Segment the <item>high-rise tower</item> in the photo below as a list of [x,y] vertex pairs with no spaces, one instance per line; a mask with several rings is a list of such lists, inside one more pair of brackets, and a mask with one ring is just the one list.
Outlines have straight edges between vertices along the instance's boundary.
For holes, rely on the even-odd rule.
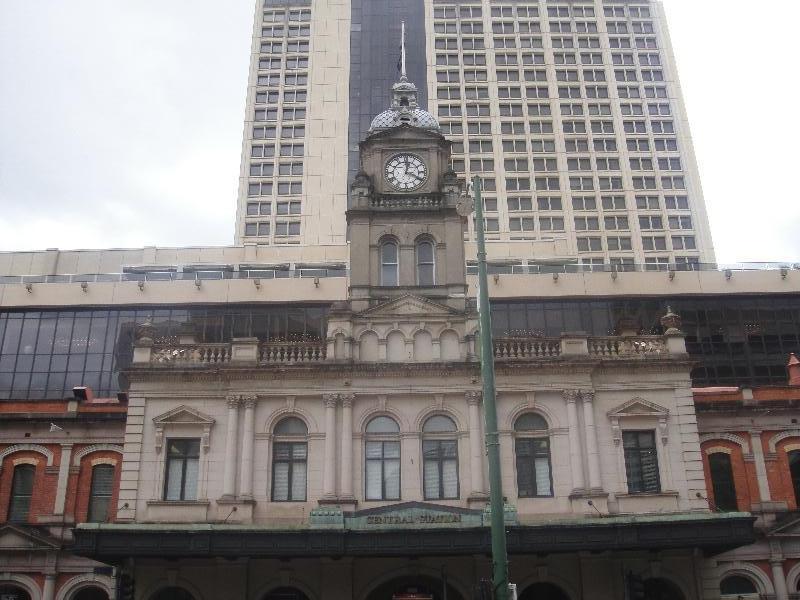
[[237,219],[237,243],[326,245],[346,243],[347,187],[357,172],[357,151],[372,118],[386,106],[389,86],[395,78],[402,19],[408,24],[408,76],[421,85],[418,102],[436,116],[453,147],[452,168],[465,178],[479,173],[485,180],[485,208],[490,256],[514,263],[578,262],[588,265],[641,265],[655,269],[715,260],[693,148],[661,2],[546,1],[452,2],[437,0],[353,0],[344,3],[257,1]]

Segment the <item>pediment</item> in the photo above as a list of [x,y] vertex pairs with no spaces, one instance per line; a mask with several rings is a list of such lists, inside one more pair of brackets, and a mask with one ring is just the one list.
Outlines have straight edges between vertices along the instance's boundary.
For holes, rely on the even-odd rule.
[[459,313],[455,309],[412,294],[408,294],[385,303],[370,308],[355,315],[358,317],[368,317],[372,318],[379,317],[393,318],[399,316],[442,317],[450,317]]
[[422,513],[432,515],[482,515],[483,511],[443,505],[427,502],[409,501],[356,511],[350,514],[354,517],[397,515],[408,515]]
[[185,405],[182,405],[153,418],[155,425],[178,424],[209,425],[215,423],[213,418],[195,409]]
[[637,397],[632,399],[613,409],[607,413],[610,418],[651,416],[649,417],[665,417],[669,415],[669,410],[659,405]]
[[13,525],[0,526],[0,551],[12,551],[51,550],[58,547],[58,543],[48,537],[29,531],[25,528]]

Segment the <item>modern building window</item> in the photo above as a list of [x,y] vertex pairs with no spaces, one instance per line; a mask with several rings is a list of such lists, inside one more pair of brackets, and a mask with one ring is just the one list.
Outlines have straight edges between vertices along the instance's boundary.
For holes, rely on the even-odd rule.
[[8,521],[13,522],[27,522],[30,509],[33,492],[35,472],[35,465],[21,464],[14,467],[8,514]]
[[380,249],[381,271],[380,282],[382,286],[395,286],[399,285],[399,265],[398,246],[396,241],[392,240],[386,240],[381,244]]
[[712,482],[714,506],[717,510],[726,511],[737,511],[737,506],[736,493],[730,455],[722,452],[716,452],[708,455],[709,468]]
[[434,244],[429,240],[419,240],[416,245],[417,277],[417,284],[421,286],[435,285],[435,275]]
[[629,494],[641,493],[657,493],[661,491],[655,435],[654,430],[646,431],[629,431],[623,432],[623,446]]
[[449,417],[438,415],[426,420],[423,426],[423,455],[424,459],[423,480],[424,496],[426,500],[456,499],[459,497],[458,442],[455,437],[457,430],[455,423]]
[[87,522],[107,522],[109,514],[109,508],[113,492],[115,471],[115,466],[108,464],[97,464],[92,469],[92,473],[89,503],[87,518]]
[[196,438],[170,439],[167,443],[167,459],[164,492],[164,499],[171,501],[189,501],[197,499],[197,492],[199,468],[199,458],[200,440]]
[[400,500],[400,483],[401,479],[399,426],[392,418],[384,416],[380,416],[372,419],[366,426],[365,447],[365,500]]
[[525,413],[514,422],[515,440],[515,453],[517,477],[518,496],[523,498],[528,497],[553,497],[549,439],[547,433],[548,427],[547,422],[539,415],[532,413]]
[[307,468],[308,446],[306,439],[308,431],[304,422],[296,417],[288,417],[283,419],[275,426],[274,431],[272,470],[272,500],[277,502],[296,501],[305,501],[307,496]]
[[795,496],[796,504],[800,507],[800,450],[789,451],[787,456],[789,464],[791,478]]

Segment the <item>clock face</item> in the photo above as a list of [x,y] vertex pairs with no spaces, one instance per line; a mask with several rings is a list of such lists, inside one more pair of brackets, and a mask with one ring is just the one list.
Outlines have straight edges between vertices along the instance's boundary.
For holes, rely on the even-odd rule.
[[387,161],[385,169],[385,177],[388,183],[398,190],[409,191],[419,188],[427,179],[427,167],[422,159],[418,156],[408,153],[402,153],[393,156]]

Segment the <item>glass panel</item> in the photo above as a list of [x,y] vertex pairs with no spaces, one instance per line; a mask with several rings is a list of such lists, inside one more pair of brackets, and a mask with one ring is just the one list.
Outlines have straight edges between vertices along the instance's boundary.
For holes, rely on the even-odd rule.
[[273,500],[278,501],[285,501],[289,499],[289,463],[275,463],[273,467]]
[[366,464],[366,479],[365,494],[367,500],[380,500],[382,496],[381,463],[379,460],[368,460]]
[[552,492],[550,480],[550,471],[549,458],[541,458],[537,457],[534,461],[536,488],[537,496],[551,496]]
[[513,428],[517,431],[525,431],[548,430],[548,425],[544,418],[537,414],[533,413],[527,413],[520,416],[516,421]]
[[275,426],[274,433],[277,435],[307,435],[307,428],[304,422],[300,419],[296,417],[288,417],[283,419]]
[[305,501],[306,497],[306,462],[296,462],[293,464],[292,477],[292,500],[299,501]]
[[366,431],[368,433],[399,433],[399,425],[392,419],[385,416],[380,416],[373,419],[367,424]]
[[19,465],[14,468],[8,520],[14,522],[22,522],[27,520],[33,492],[35,469],[34,465]]
[[181,488],[183,472],[183,459],[173,457],[168,459],[165,498],[167,500],[181,500]]
[[426,499],[439,499],[439,479],[438,462],[434,460],[425,460],[424,465],[424,473],[423,477],[424,491],[424,495]]
[[384,472],[386,495],[385,499],[390,500],[395,500],[400,498],[400,464],[399,460],[385,460],[384,462],[385,474]]
[[709,466],[712,482],[714,506],[719,510],[726,511],[737,511],[737,503],[736,494],[730,455],[720,452],[716,452],[708,456]]
[[443,462],[442,469],[443,490],[444,498],[451,499],[458,498],[459,493],[458,476],[458,470],[457,461],[451,459]]
[[423,431],[428,433],[437,432],[453,432],[457,430],[456,426],[452,419],[446,416],[440,415],[435,415],[426,420],[423,426]]
[[197,492],[199,468],[199,460],[196,458],[191,458],[186,460],[186,472],[184,486],[184,500],[197,500]]
[[115,468],[111,465],[96,465],[92,470],[92,475],[90,497],[90,503],[87,518],[88,522],[105,522],[108,517],[108,508],[113,493]]

